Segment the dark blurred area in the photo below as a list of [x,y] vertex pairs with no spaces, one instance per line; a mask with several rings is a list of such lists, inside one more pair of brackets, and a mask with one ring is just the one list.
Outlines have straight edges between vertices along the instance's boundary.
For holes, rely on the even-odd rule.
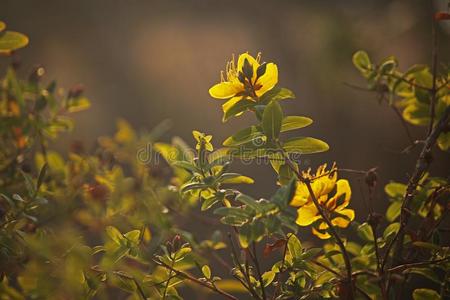
[[[331,145],[330,152],[305,157],[301,165],[314,167],[323,162],[337,162],[339,167],[360,170],[378,167],[379,177],[376,206],[383,207],[388,203],[382,188],[390,179],[405,182],[413,169],[418,149],[407,155],[401,153],[408,145],[408,139],[397,116],[385,105],[379,105],[376,95],[350,87],[346,84],[361,86],[365,84],[352,64],[351,57],[356,50],[365,49],[377,61],[392,54],[398,57],[403,71],[415,63],[429,64],[431,56],[431,15],[438,9],[446,9],[447,1],[398,0],[394,1],[371,0],[363,1],[208,1],[81,0],[73,1],[47,0],[0,0],[0,16],[11,29],[26,33],[30,38],[30,45],[19,52],[22,63],[21,73],[26,74],[37,64],[46,66],[48,80],[56,78],[61,86],[69,87],[82,82],[92,103],[91,109],[78,115],[76,130],[54,146],[67,151],[70,140],[81,140],[92,146],[98,136],[113,133],[118,117],[126,119],[135,127],[149,130],[165,119],[172,119],[173,126],[163,139],[168,142],[171,136],[179,135],[192,145],[191,131],[195,129],[215,135],[213,141],[217,147],[225,138],[252,121],[251,115],[221,123],[221,102],[210,97],[207,89],[220,80],[220,72],[232,55],[248,51],[254,55],[261,50],[264,60],[277,62],[279,69],[280,85],[293,90],[298,99],[286,102],[287,114],[305,115],[313,119],[315,124],[303,130],[301,134],[321,138]],[[276,189],[275,176],[270,166],[240,166],[235,167],[256,179],[256,185],[243,189],[254,196],[269,196]],[[357,175],[342,173],[342,177],[348,177],[354,185],[353,207],[357,209],[357,220],[362,221],[366,216]],[[440,45],[439,60],[448,62],[450,54],[449,25],[439,28]],[[434,166],[433,175],[447,176],[450,163],[448,155],[436,152],[435,157],[444,163]],[[426,129],[411,127],[414,138],[422,139]]]

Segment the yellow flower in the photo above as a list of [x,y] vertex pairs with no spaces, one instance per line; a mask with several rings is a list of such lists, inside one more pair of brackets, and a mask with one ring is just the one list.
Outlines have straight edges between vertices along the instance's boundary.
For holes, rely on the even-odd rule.
[[192,133],[194,137],[197,142],[196,146],[196,150],[200,150],[202,148],[206,149],[208,151],[213,151],[213,145],[211,144],[212,136],[213,135],[205,135],[205,134],[195,130]]
[[221,82],[215,85],[209,89],[209,92],[212,97],[218,99],[229,99],[223,106],[223,110],[226,111],[236,103],[243,99],[249,99],[256,102],[262,95],[273,88],[278,83],[278,71],[277,66],[273,63],[264,63],[260,64],[260,55],[258,54],[256,59],[247,53],[239,54],[237,68],[235,64],[234,55],[231,61],[226,64],[226,77],[221,72]]
[[[334,226],[346,228],[355,216],[354,210],[347,208],[351,197],[351,189],[347,180],[343,179],[337,180],[337,169],[335,165],[328,171],[326,169],[326,163],[317,169],[315,176],[310,175],[311,171],[303,172],[303,176],[311,180],[311,186],[314,194],[324,212],[329,218]],[[323,220],[317,208],[313,202],[307,187],[303,182],[299,182],[293,199],[290,204],[291,206],[298,207],[298,216],[296,222],[299,226],[308,226],[313,224],[312,233],[322,239],[327,239],[331,237],[327,232],[328,226]],[[335,190],[334,195],[329,195]]]

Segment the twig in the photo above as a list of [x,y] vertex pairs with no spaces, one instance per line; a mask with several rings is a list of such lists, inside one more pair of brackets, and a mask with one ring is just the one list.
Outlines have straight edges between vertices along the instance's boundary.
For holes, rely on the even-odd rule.
[[281,266],[277,275],[277,281],[278,283],[273,293],[272,300],[275,300],[278,292],[279,289],[280,291],[281,283],[281,278],[282,274],[284,271],[286,256],[288,247],[289,239],[290,239],[292,235],[290,235],[286,241],[285,245],[284,246],[282,261]]
[[251,284],[251,282],[247,272],[244,269],[241,264],[238,258],[238,256],[233,240],[231,236],[231,233],[228,233],[228,238],[229,238],[232,251],[232,258],[234,258],[235,262],[246,281],[246,284],[244,285],[252,296],[256,299],[261,299],[257,293],[254,290]]
[[167,269],[184,278],[202,286],[223,296],[228,299],[237,300],[239,299],[237,298],[232,295],[209,283],[201,281],[198,279],[189,274],[174,268],[161,261],[155,260],[153,260],[156,264]]
[[438,45],[437,26],[437,22],[433,17],[432,26],[432,41],[433,39],[432,48],[432,73],[433,79],[432,88],[430,92],[431,93],[430,114],[430,121],[428,129],[428,134],[431,134],[435,118],[435,111],[437,91],[437,77],[438,49]]
[[[317,261],[313,260],[314,261],[310,261],[313,263],[328,271],[341,278],[343,278],[342,274],[340,274],[334,270],[323,264]],[[372,300],[368,294],[363,290],[355,285],[355,289],[359,292],[367,299]]]
[[401,123],[404,129],[410,143],[411,144],[410,147],[416,144],[415,140],[412,136],[407,124],[403,118],[403,116],[395,105],[391,105],[391,107],[397,116]]
[[408,80],[405,78],[401,76],[399,76],[395,74],[388,74],[388,76],[390,76],[396,79],[404,82],[412,86],[413,87],[420,89],[422,89],[426,91],[432,91],[432,89],[418,84],[415,82]]
[[168,278],[165,285],[163,293],[162,299],[165,299],[167,294],[168,286],[169,288],[170,279],[172,275],[173,268],[175,260],[173,259],[171,263],[171,266],[168,266],[169,271]]
[[448,106],[444,112],[441,118],[425,141],[424,145],[418,159],[412,176],[409,180],[402,204],[400,218],[400,227],[397,233],[387,246],[382,265],[382,270],[385,267],[391,250],[394,244],[397,245],[395,250],[394,257],[395,263],[400,260],[403,244],[405,232],[405,228],[409,220],[410,214],[409,209],[409,205],[414,196],[417,187],[420,180],[430,165],[430,159],[429,157],[431,150],[435,144],[441,132],[448,126],[450,110],[450,106]]
[[253,251],[253,255],[249,249],[248,251],[251,255],[251,257],[255,265],[257,271],[258,279],[260,283],[261,287],[262,297],[264,300],[268,299],[266,297],[264,282],[262,276],[261,270],[257,256],[256,248],[256,244],[254,241],[252,244]]
[[438,264],[450,260],[450,256],[441,259],[429,261],[424,261],[415,263],[405,264],[394,267],[387,270],[388,272],[393,273],[404,271],[404,270],[416,267],[426,266]]

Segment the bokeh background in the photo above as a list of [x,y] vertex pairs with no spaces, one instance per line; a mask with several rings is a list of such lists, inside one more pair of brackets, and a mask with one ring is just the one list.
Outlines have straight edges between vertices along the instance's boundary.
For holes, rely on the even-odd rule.
[[[264,60],[276,62],[279,66],[280,84],[294,91],[298,99],[285,103],[289,114],[304,115],[314,119],[314,125],[303,130],[303,134],[320,138],[331,144],[330,152],[304,157],[303,166],[316,166],[321,163],[337,161],[340,167],[361,170],[378,167],[380,177],[376,200],[379,208],[388,204],[381,187],[390,180],[406,181],[417,157],[417,148],[410,156],[400,153],[409,144],[398,117],[385,105],[379,105],[376,95],[352,88],[345,84],[365,86],[351,62],[352,53],[364,48],[376,61],[391,54],[400,58],[400,65],[404,70],[412,63],[430,63],[431,17],[433,11],[446,8],[447,1],[399,0],[293,1],[216,1],[82,0],[72,1],[50,0],[0,0],[0,17],[13,29],[28,34],[32,43],[20,52],[23,74],[28,73],[34,65],[45,65],[48,80],[56,78],[59,84],[68,88],[79,83],[83,84],[92,103],[91,109],[76,116],[77,128],[54,147],[67,150],[71,141],[80,140],[92,148],[98,136],[113,133],[117,118],[124,118],[137,128],[149,130],[165,119],[172,120],[172,127],[163,140],[169,141],[171,136],[180,136],[192,144],[191,130],[195,129],[212,134],[217,147],[230,134],[253,121],[250,116],[234,119],[225,124],[221,123],[221,102],[210,98],[207,90],[220,79],[220,72],[232,55],[247,51],[253,54],[262,51]],[[269,196],[276,188],[274,174],[269,166],[243,166],[237,163],[235,167],[256,179],[256,185],[243,189],[254,196]],[[355,188],[352,206],[358,210],[360,222],[365,218],[363,198],[358,188],[358,177],[353,174],[341,174],[351,180]],[[447,62],[450,55],[449,27],[439,27],[440,59]],[[448,176],[450,161],[448,154],[436,153],[443,163],[434,167],[434,175]],[[410,127],[417,140],[424,136],[424,129]]]

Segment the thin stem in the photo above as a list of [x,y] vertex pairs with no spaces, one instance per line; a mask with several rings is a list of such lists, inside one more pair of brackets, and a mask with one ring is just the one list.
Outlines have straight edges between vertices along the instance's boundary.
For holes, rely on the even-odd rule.
[[266,297],[264,282],[262,276],[261,270],[257,256],[256,248],[256,244],[255,242],[252,243],[253,253],[252,255],[249,249],[249,252],[254,263],[256,268],[259,281],[261,286],[262,297],[264,300],[268,299]]
[[403,271],[407,269],[424,266],[434,265],[445,262],[449,260],[450,260],[450,256],[449,256],[442,259],[427,261],[418,262],[416,263],[404,264],[388,269],[387,271],[391,273],[394,273]]
[[204,287],[208,288],[208,289],[217,293],[228,299],[237,300],[239,299],[230,294],[211,284],[207,282],[203,282],[189,274],[179,270],[175,269],[172,267],[161,261],[155,260],[153,260],[156,264],[163,267],[167,269],[171,272],[173,272],[179,276],[184,278]]
[[432,46],[432,72],[433,80],[431,92],[430,115],[430,121],[428,129],[428,135],[431,134],[435,118],[435,111],[437,91],[437,77],[438,49],[438,45],[437,26],[437,22],[433,17],[432,26],[432,41],[433,39]]
[[[229,238],[232,251],[232,259],[234,256],[235,264],[239,269],[246,282],[246,285],[244,285],[252,296],[256,299],[261,299],[257,293],[254,290],[251,284],[251,282],[247,272],[244,269],[241,264],[238,258],[238,256],[233,240],[231,236],[231,233],[228,233],[228,238]],[[233,228],[236,230],[234,227]]]
[[[125,278],[133,281],[135,284],[136,285],[139,296],[144,300],[148,299],[147,298],[142,288],[138,282],[134,277],[123,273],[119,271],[113,271],[113,274],[117,276]],[[92,269],[95,271],[98,271],[94,269]]]
[[418,84],[412,81],[408,80],[405,78],[396,74],[390,74],[387,76],[390,76],[396,79],[404,82],[415,88],[421,89],[426,91],[430,91],[433,90],[429,88]]
[[448,106],[444,112],[441,118],[427,138],[417,161],[413,174],[408,183],[401,208],[400,221],[400,226],[399,230],[392,241],[388,246],[385,258],[387,258],[392,247],[395,241],[396,245],[394,256],[395,262],[399,262],[403,246],[404,237],[405,233],[405,229],[410,217],[409,206],[410,203],[414,197],[415,192],[420,180],[428,168],[431,162],[430,155],[433,146],[435,145],[440,134],[448,126],[450,111],[450,106]]
[[[313,263],[328,271],[341,278],[343,278],[343,276],[334,270],[323,264],[317,261],[310,261]],[[364,291],[355,285],[355,289],[360,293],[361,293],[362,296],[367,299],[372,300],[370,296]]]
[[384,283],[384,275],[381,266],[380,250],[378,242],[378,236],[376,231],[376,227],[373,223],[369,223],[372,230],[373,235],[375,252],[377,264],[377,271],[379,279],[378,282],[380,287],[382,298],[385,300],[389,299],[388,298],[386,290],[386,287]]
[[143,300],[146,300],[147,298],[142,288],[135,278],[133,278],[133,280],[137,287],[137,289],[139,293]]
[[278,283],[275,289],[273,294],[272,299],[273,300],[276,298],[277,294],[280,289],[281,285],[281,278],[282,274],[284,271],[286,256],[288,247],[289,239],[290,239],[292,235],[290,235],[286,241],[283,252],[283,254],[281,266],[277,275],[277,283]]
[[162,299],[165,299],[167,294],[168,286],[169,288],[170,279],[172,275],[173,268],[175,260],[173,259],[171,262],[171,266],[167,269],[169,269],[168,280],[166,282],[163,293]]
[[404,129],[409,141],[411,145],[413,145],[415,144],[415,140],[412,135],[406,122],[403,117],[401,113],[395,105],[391,105],[391,107],[397,116],[401,123]]

